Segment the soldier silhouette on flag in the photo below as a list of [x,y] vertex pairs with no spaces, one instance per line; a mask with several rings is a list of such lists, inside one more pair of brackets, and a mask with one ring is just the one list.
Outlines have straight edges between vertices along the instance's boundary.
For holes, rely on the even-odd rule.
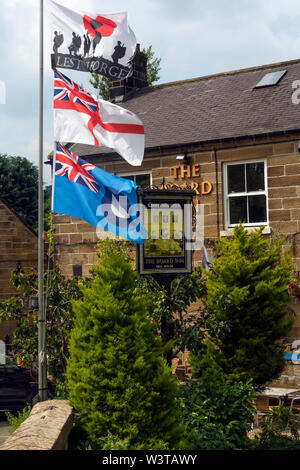
[[54,33],[53,46],[53,50],[54,54],[57,54],[58,50],[59,47],[63,44],[64,38],[62,33],[58,34],[58,33],[56,30]]
[[91,39],[90,39],[88,34],[84,34],[84,58],[86,55],[89,56],[89,53],[91,45]]
[[123,43],[121,46],[121,41],[118,41],[117,45],[114,48],[114,52],[111,57],[112,57],[114,63],[118,63],[118,60],[125,56],[126,48]]
[[74,32],[72,34],[72,42],[70,46],[68,48],[71,56],[73,51],[73,55],[76,56],[78,55],[78,52],[81,46],[81,37]]

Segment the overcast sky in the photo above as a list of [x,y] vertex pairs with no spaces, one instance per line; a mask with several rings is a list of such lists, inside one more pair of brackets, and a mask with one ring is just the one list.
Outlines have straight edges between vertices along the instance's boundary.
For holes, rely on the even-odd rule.
[[[300,4],[299,0],[138,0],[110,0],[106,2],[98,0],[55,0],[67,7],[88,12],[102,14],[124,12],[128,12],[128,21],[142,47],[148,47],[151,43],[156,55],[162,59],[159,84],[247,67],[300,58]],[[0,0],[0,29],[1,33],[0,50],[0,153],[25,156],[37,165],[38,159],[38,108],[39,32],[39,0]],[[46,15],[45,34],[44,101],[45,109],[44,116],[45,138],[44,147],[45,159],[53,147],[52,101],[53,78],[50,63],[50,55],[52,43],[47,34],[47,15]],[[89,73],[65,71],[67,75],[92,90],[88,83]],[[50,182],[49,169],[44,169],[45,182]],[[47,13],[47,0],[45,0],[45,10]],[[5,86],[5,105],[3,83]]]

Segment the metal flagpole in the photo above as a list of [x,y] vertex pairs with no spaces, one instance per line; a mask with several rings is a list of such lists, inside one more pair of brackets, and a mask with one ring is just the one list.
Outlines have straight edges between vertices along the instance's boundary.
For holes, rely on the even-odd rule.
[[43,182],[43,94],[44,90],[43,83],[43,70],[44,22],[44,1],[40,0],[40,56],[39,95],[39,168],[38,191],[38,282],[39,304],[38,329],[38,376],[39,398],[40,401],[45,401],[47,398],[47,380],[46,357],[46,314],[44,306],[44,244],[43,240],[44,222],[44,205]]

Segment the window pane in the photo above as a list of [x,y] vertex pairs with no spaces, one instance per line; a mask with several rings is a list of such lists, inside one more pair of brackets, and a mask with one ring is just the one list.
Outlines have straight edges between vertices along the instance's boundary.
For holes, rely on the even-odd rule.
[[139,174],[141,175],[136,175],[135,180],[136,184],[142,188],[145,188],[150,186],[150,174]]
[[122,178],[127,179],[134,181],[135,181],[135,176],[133,175],[128,175],[124,176],[121,176]]
[[247,223],[247,198],[246,196],[244,197],[234,197],[230,198],[229,202],[230,218],[230,224],[239,224],[240,222],[245,223]]
[[238,165],[228,165],[227,169],[228,183],[228,193],[245,192],[245,175],[244,173],[245,171],[243,163]]
[[249,204],[249,223],[267,222],[266,221],[266,196],[264,195],[260,195],[258,196],[249,196],[248,200]]
[[264,163],[262,162],[253,162],[255,163],[250,163],[246,165],[247,185],[247,192],[254,191],[264,190],[265,189],[264,168]]

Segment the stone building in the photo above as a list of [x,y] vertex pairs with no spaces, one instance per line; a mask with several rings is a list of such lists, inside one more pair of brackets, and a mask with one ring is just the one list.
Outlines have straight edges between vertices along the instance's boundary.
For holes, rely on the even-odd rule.
[[[28,268],[37,268],[38,262],[38,238],[36,232],[8,205],[4,199],[0,198],[0,289],[0,300],[7,299],[18,292],[11,284],[9,279],[12,272]],[[12,334],[14,326],[13,322],[1,323],[0,332],[0,341],[4,341],[9,342],[12,338]]]
[[[109,172],[135,180],[140,186],[169,184],[193,186],[197,194],[195,200],[204,206],[204,232],[205,242],[232,235],[233,226],[242,219],[249,230],[263,225],[266,236],[271,237],[280,232],[287,236],[285,250],[292,253],[296,277],[300,272],[300,109],[298,88],[300,84],[300,60],[288,61],[147,87],[144,61],[140,60],[136,65],[133,77],[124,82],[113,82],[110,91],[112,100],[138,115],[143,122],[145,129],[145,156],[141,167],[132,167],[110,149],[77,144],[68,146],[77,155]],[[55,257],[67,276],[78,274],[88,275],[96,260],[96,229],[81,220],[57,214],[54,219],[55,227]],[[300,366],[289,363],[289,374],[285,373],[276,384],[300,387]],[[297,298],[292,298],[291,304],[296,314],[295,326],[286,340],[288,349],[294,340],[300,339],[300,303]],[[200,263],[201,251],[194,253],[194,264]]]

